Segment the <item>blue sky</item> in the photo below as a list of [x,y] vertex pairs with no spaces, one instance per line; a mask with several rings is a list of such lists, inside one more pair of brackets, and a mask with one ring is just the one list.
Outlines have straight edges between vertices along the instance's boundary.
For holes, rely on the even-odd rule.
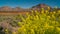
[[60,0],[0,0],[0,7],[3,6],[5,6],[16,7],[18,6],[22,8],[29,8],[36,5],[44,3],[42,4],[46,4],[52,7],[56,6],[60,7]]

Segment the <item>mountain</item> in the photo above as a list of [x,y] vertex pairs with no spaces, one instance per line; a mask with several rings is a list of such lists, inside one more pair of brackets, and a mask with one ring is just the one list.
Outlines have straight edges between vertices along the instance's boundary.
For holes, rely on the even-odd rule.
[[8,6],[2,6],[4,7],[0,7],[0,11],[30,11],[30,9],[25,9],[18,7],[13,8]]
[[4,7],[0,7],[0,11],[25,11],[25,9],[18,7],[13,8],[8,6],[2,6]]
[[2,6],[4,7],[0,7],[0,11],[12,11],[12,8],[11,8],[7,6]]
[[19,7],[16,7],[11,10],[13,11],[22,11],[23,9]]
[[44,8],[45,10],[48,9],[48,6],[51,10],[51,7],[45,4],[39,4],[37,5],[32,7],[33,10],[41,10],[39,9]]

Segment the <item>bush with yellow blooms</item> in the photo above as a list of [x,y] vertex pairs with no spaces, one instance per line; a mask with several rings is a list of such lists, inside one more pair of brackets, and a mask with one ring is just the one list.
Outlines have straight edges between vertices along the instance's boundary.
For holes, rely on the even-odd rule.
[[32,9],[31,14],[27,13],[25,16],[27,17],[23,17],[21,14],[20,17],[22,21],[20,22],[18,22],[18,24],[20,28],[18,28],[17,34],[60,34],[60,10],[56,11],[55,10],[53,11],[45,10],[43,8],[41,12],[40,12],[36,10],[34,12]]
[[[48,9],[46,11],[43,7],[41,10],[42,11],[35,10],[34,12],[32,9],[31,13],[26,13],[25,15],[19,14],[21,15],[16,16],[16,19],[14,16],[15,19],[13,20],[17,19],[20,19],[20,21],[16,23],[18,26],[19,27],[16,32],[12,32],[11,34],[60,34],[60,10],[55,11],[57,10],[52,10],[52,12],[48,6]],[[8,29],[5,30],[6,34],[10,34]],[[13,22],[13,24],[14,24],[14,23]]]

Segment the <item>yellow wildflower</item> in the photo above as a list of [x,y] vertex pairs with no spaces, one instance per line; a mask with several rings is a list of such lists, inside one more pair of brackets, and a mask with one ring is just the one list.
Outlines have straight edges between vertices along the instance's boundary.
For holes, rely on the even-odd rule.
[[6,32],[8,32],[8,29],[5,29]]
[[53,14],[57,13],[55,12],[54,10]]
[[15,32],[11,33],[14,34],[18,34]]
[[48,7],[48,10],[50,10],[50,7]]
[[46,16],[49,18],[50,18],[50,16]]
[[57,26],[57,30],[60,31],[60,28],[58,27]]

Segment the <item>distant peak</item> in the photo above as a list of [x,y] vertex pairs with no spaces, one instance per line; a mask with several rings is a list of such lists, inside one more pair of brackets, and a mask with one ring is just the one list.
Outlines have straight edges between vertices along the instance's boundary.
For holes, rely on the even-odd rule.
[[31,7],[34,8],[36,7],[37,8],[43,8],[50,7],[48,5],[44,4],[38,4],[38,5]]

